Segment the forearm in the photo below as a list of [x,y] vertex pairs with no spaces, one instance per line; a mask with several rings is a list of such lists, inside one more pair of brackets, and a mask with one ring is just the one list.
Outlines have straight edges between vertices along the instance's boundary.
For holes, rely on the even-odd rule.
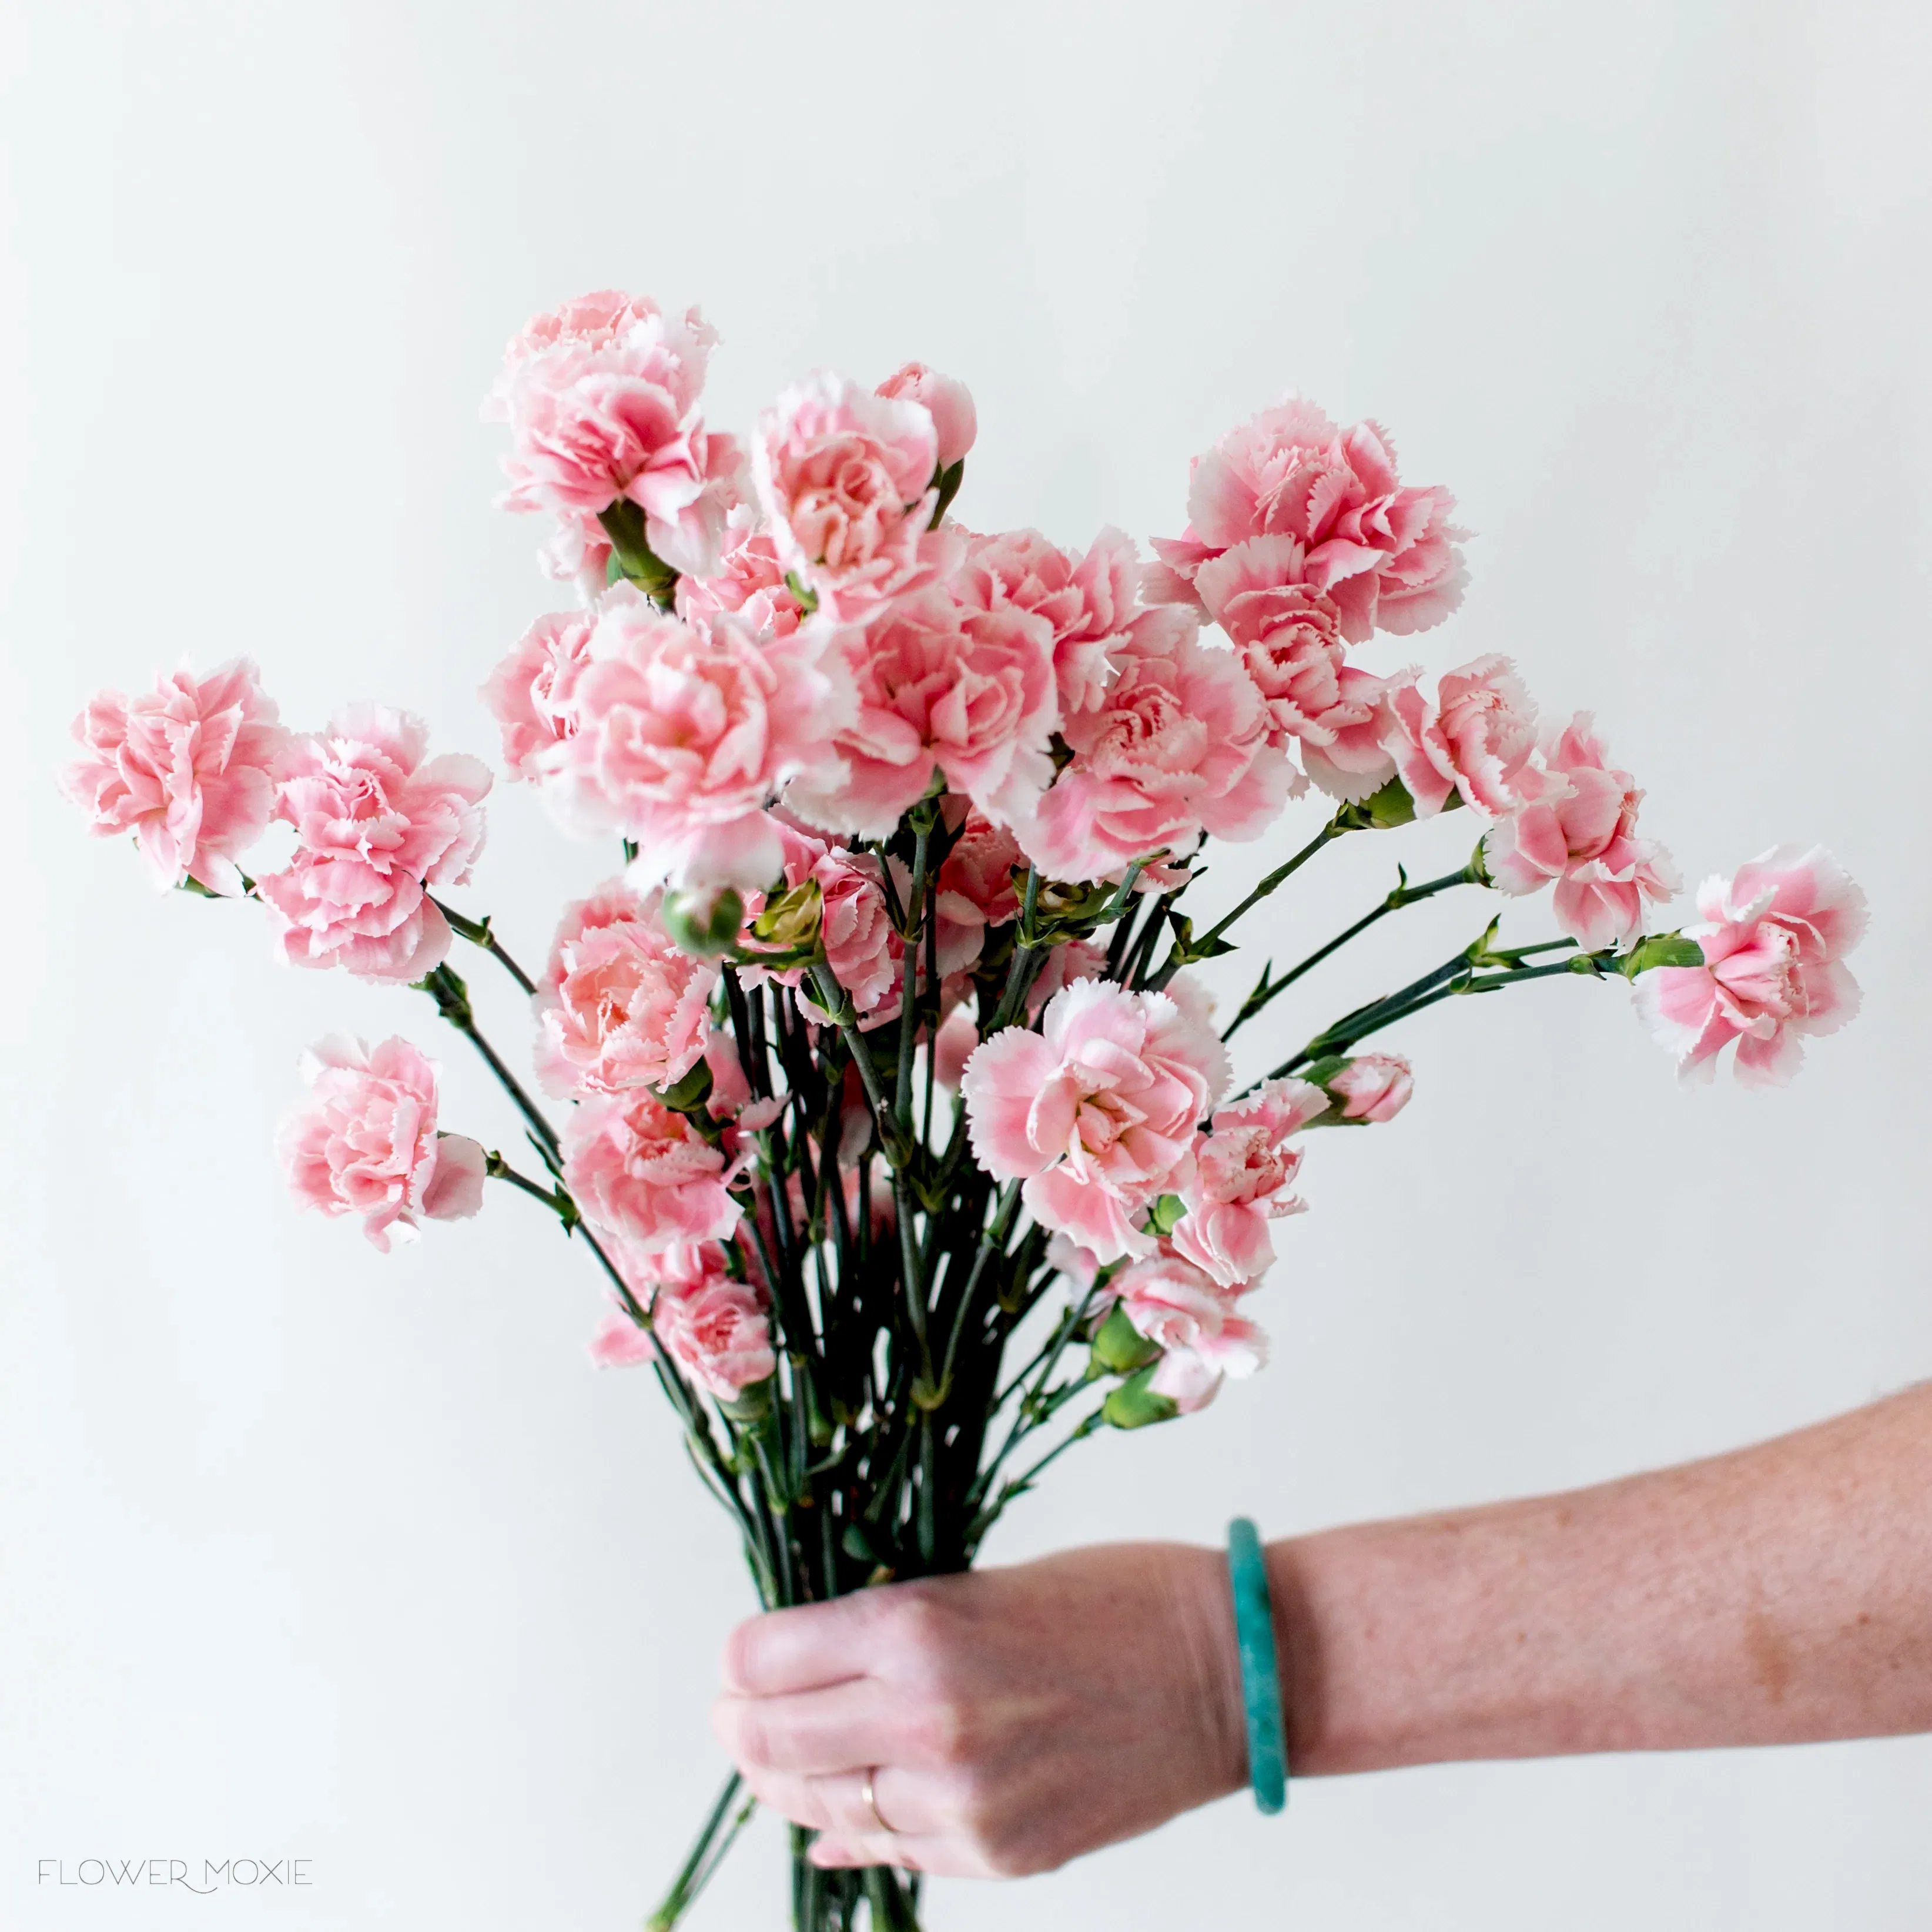
[[1286,1540],[1268,1550],[1287,1689],[1291,1762],[1304,1775],[1456,1760],[1775,1742],[1932,1730],[1932,1385],[1816,1427],[1730,1455],[1570,1494]]

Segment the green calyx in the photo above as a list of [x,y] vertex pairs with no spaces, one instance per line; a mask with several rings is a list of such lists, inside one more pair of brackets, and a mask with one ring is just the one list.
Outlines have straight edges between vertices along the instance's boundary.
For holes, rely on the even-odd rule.
[[1179,1414],[1178,1406],[1170,1398],[1151,1390],[1150,1384],[1158,1364],[1148,1364],[1108,1394],[1100,1412],[1102,1422],[1116,1429],[1132,1430],[1172,1420]]
[[1129,1376],[1156,1360],[1160,1353],[1158,1346],[1142,1336],[1133,1326],[1122,1306],[1117,1303],[1093,1339],[1091,1347],[1092,1363],[1098,1372]]

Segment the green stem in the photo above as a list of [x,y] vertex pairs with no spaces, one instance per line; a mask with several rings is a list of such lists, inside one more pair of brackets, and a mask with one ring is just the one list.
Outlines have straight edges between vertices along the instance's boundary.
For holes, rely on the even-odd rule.
[[1456,872],[1419,886],[1408,886],[1405,878],[1374,909],[1305,958],[1279,980],[1272,979],[1268,969],[1222,1036],[1224,1043],[1281,993],[1349,942],[1390,914],[1459,885],[1484,883],[1468,866]]
[[686,1858],[658,1909],[646,1922],[645,1932],[670,1932],[694,1901],[756,1808],[756,1798],[747,1797],[725,1830],[726,1819],[743,1786],[742,1776],[734,1771],[724,1785]]
[[1246,898],[1192,944],[1190,950],[1200,956],[1206,956],[1201,950],[1220,938],[1239,918],[1278,889],[1287,879],[1329,844],[1353,828],[1343,822],[1343,812],[1339,811],[1308,844],[1263,878]]
[[489,953],[501,964],[526,994],[536,994],[536,984],[495,938],[488,916],[480,921],[472,920],[432,896],[430,902],[439,910],[458,935]]
[[440,965],[416,985],[431,995],[443,1018],[470,1040],[544,1144],[554,1156],[561,1150],[558,1134],[476,1027],[464,982],[446,965]]

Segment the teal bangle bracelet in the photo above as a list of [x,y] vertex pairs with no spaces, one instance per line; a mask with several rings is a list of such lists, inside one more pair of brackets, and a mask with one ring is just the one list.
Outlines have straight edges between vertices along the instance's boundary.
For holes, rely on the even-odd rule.
[[1237,1518],[1229,1525],[1228,1558],[1241,1676],[1251,1786],[1258,1810],[1269,1816],[1282,1811],[1286,1802],[1287,1774],[1280,1672],[1265,1563],[1256,1527],[1249,1518]]

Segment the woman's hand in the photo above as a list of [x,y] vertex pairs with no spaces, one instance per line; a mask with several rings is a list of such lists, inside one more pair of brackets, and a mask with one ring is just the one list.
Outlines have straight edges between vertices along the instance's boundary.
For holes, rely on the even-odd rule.
[[[728,1640],[713,1727],[763,1803],[821,1834],[810,1855],[822,1867],[890,1864],[948,1875],[1016,1876],[1044,1871],[1239,1787],[1246,1774],[1239,1670],[1225,1560],[1218,1551],[1176,1544],[1137,1544],[1087,1548],[1016,1567],[868,1589],[833,1602],[778,1611],[742,1624]],[[865,1802],[868,1771],[878,1818]]]

